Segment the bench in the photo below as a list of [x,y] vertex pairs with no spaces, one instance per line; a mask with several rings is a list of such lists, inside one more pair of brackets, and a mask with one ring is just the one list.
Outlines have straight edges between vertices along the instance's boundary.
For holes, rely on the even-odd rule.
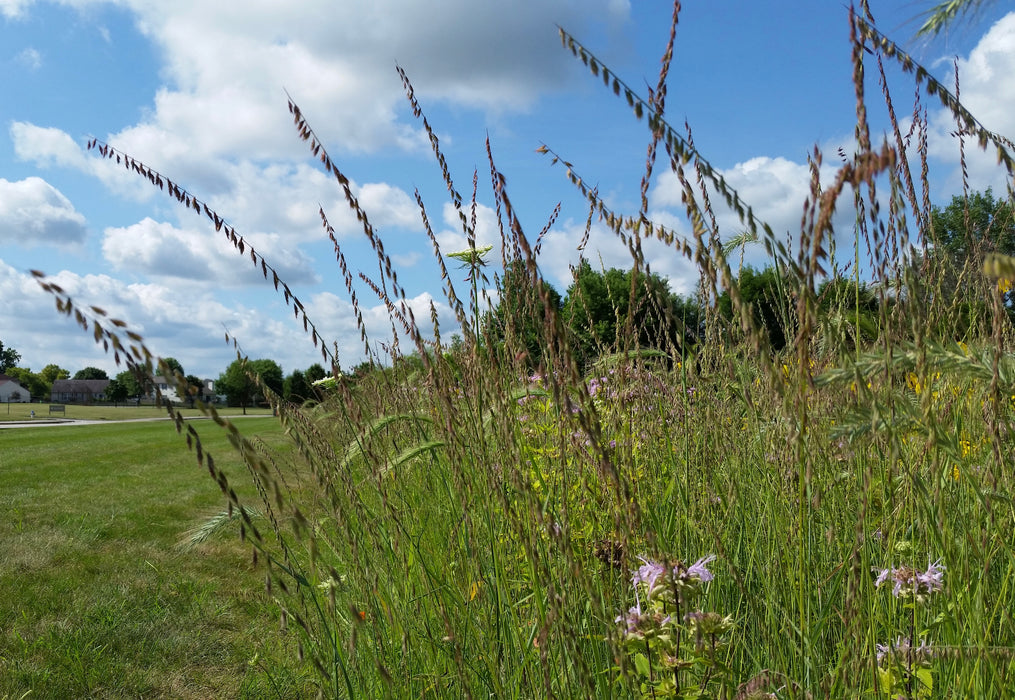
[[65,405],[49,405],[49,414],[51,415],[55,413],[65,414]]

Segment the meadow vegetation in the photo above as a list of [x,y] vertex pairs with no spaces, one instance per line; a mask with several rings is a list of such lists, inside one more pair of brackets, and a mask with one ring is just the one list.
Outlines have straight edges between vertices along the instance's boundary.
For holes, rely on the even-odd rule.
[[[298,105],[289,102],[297,133],[343,191],[377,256],[378,278],[352,270],[323,210],[320,214],[372,359],[356,293],[364,286],[386,303],[399,336],[387,339],[391,354],[346,376],[303,305],[271,265],[219,214],[163,174],[105,143],[89,143],[211,221],[280,293],[333,373],[325,399],[296,406],[263,384],[289,440],[285,449],[253,439],[209,405],[199,407],[220,426],[249,471],[225,470],[191,423],[176,422],[186,444],[226,497],[279,619],[299,665],[324,697],[1000,697],[1015,690],[1012,423],[1015,383],[1009,296],[1015,267],[1004,237],[1012,232],[1011,206],[995,209],[986,227],[974,227],[975,196],[958,198],[959,228],[943,231],[929,195],[926,106],[940,103],[956,118],[956,149],[989,148],[1011,182],[1011,142],[985,129],[932,74],[879,31],[864,10],[849,13],[857,110],[855,151],[839,155],[833,181],[819,182],[820,151],[812,154],[814,180],[792,242],[774,234],[664,113],[678,5],[658,84],[643,97],[563,29],[562,43],[649,128],[641,211],[614,213],[563,154],[539,148],[587,200],[589,223],[608,226],[631,250],[631,269],[614,273],[582,264],[566,303],[543,281],[537,259],[540,237],[528,235],[488,143],[490,182],[502,238],[498,275],[491,250],[476,246],[474,199],[463,199],[405,72],[399,69],[412,110],[426,131],[470,249],[442,252],[429,226],[428,205],[417,198],[457,326],[421,331],[378,232]],[[99,308],[80,305],[40,274],[59,306],[121,361],[151,369],[154,362],[140,338]],[[660,239],[697,264],[700,277],[695,303],[669,298],[642,255],[647,238]],[[683,186],[688,238],[648,220],[647,188],[659,167],[671,169]],[[883,65],[897,64],[917,87],[907,128],[901,126]],[[890,108],[891,128],[881,143],[870,134],[866,109],[873,93]],[[756,240],[771,262],[760,271],[739,263],[739,247]],[[833,231],[834,209],[853,205],[855,230]],[[718,230],[717,205],[737,213],[740,232]],[[605,307],[606,323],[591,322]]]

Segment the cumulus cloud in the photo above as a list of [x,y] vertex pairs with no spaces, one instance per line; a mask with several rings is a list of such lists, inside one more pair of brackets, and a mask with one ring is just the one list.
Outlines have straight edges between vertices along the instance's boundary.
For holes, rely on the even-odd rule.
[[[249,160],[228,161],[212,159],[204,162],[176,160],[183,173],[161,169],[178,184],[197,195],[245,236],[261,230],[286,235],[290,241],[313,241],[325,236],[318,208],[324,207],[330,223],[340,237],[360,233],[363,229],[346,202],[340,187],[332,176],[309,164],[284,162],[255,163]],[[42,167],[57,166],[66,167],[98,177],[111,191],[136,201],[146,201],[162,194],[145,179],[111,160],[86,151],[63,130],[15,121],[9,129],[17,157]],[[417,231],[423,227],[415,201],[405,190],[383,182],[352,183],[350,187],[375,227]],[[180,221],[193,221],[190,214],[179,208]]]
[[[1015,137],[1015,83],[1010,78],[1015,72],[1015,11],[994,24],[967,56],[958,60],[961,102],[986,128],[1010,139]],[[944,183],[941,195],[945,196],[962,191],[961,170],[959,166],[959,141],[952,135],[958,128],[950,113],[942,108],[932,111],[928,140],[929,154],[952,170]],[[971,186],[975,189],[984,189],[989,186],[1003,191],[1006,178],[1003,168],[998,166],[996,155],[991,145],[986,153],[978,149],[974,139],[967,139],[966,146],[967,167]],[[944,78],[944,84],[951,86],[954,80],[953,76]]]
[[[333,340],[338,345],[340,362],[346,369],[366,358],[366,347],[362,341],[353,306],[350,301],[331,293],[315,294],[306,306],[309,314],[316,321],[318,329],[330,345]],[[457,330],[457,322],[452,311],[446,303],[425,292],[408,299],[403,303],[399,301],[399,311],[407,318],[410,309],[423,337],[428,340],[434,338],[433,325],[431,319],[431,304],[436,308],[442,335],[445,339]],[[393,345],[392,320],[388,310],[382,303],[360,305],[360,309],[371,353],[378,353],[381,360]],[[397,320],[395,326],[401,351],[410,353],[414,348]]]
[[396,62],[405,67],[419,96],[499,112],[529,108],[540,93],[557,88],[575,73],[571,60],[558,49],[556,23],[580,32],[594,21],[608,26],[629,17],[629,4],[615,0],[590,0],[584,3],[561,0],[516,4],[451,0],[423,5],[413,0],[357,0],[343,4],[340,12],[328,0],[309,0],[296,12],[279,4],[183,0],[166,5],[136,0],[122,0],[137,17],[137,25],[160,49],[166,83],[154,97],[153,108],[144,120],[114,136],[126,150],[146,154],[170,165],[197,153],[202,161],[218,157],[287,158],[298,152],[285,104],[285,90],[299,103],[325,141],[341,152],[367,152],[386,146],[414,149],[425,147],[425,138],[417,127],[400,121],[405,109],[403,88],[395,71]]
[[30,47],[21,51],[16,58],[17,62],[28,69],[33,71],[39,69],[42,65],[42,57],[39,51]]
[[137,201],[144,201],[152,196],[152,190],[147,181],[143,181],[124,167],[113,160],[88,155],[85,149],[63,130],[52,127],[41,127],[30,122],[14,121],[8,129],[17,159],[30,162],[41,168],[56,167],[70,168],[95,176],[113,192]]
[[[214,378],[227,367],[237,354],[231,343],[223,343],[223,327],[240,343],[244,352],[252,358],[269,357],[279,362],[287,373],[321,360],[309,337],[301,342],[302,327],[290,318],[273,319],[255,305],[219,301],[206,289],[193,285],[185,294],[161,284],[128,283],[106,275],[83,275],[63,270],[47,279],[57,284],[82,308],[92,305],[100,306],[110,317],[126,321],[130,329],[142,335],[148,348],[155,354],[179,358],[187,372]],[[0,260],[0,314],[0,325],[4,330],[4,341],[22,353],[22,365],[37,370],[52,362],[72,371],[88,366],[102,367],[111,375],[118,371],[113,358],[93,342],[91,333],[82,332],[72,320],[54,310],[54,299],[31,277]],[[357,347],[358,333],[353,335],[342,325],[347,315],[328,328],[342,334],[333,336],[348,353],[344,366],[362,356],[362,344]],[[380,314],[372,307],[367,310],[373,328],[383,331],[373,320]]]
[[51,245],[64,246],[82,243],[86,236],[85,219],[62,193],[41,178],[30,177],[20,181],[12,182],[0,178],[0,242],[25,246]]
[[7,19],[17,19],[23,17],[26,8],[31,5],[33,0],[0,0],[0,14]]
[[[594,222],[586,238],[586,225],[584,221],[579,222],[570,220],[562,225],[551,229],[543,239],[538,260],[545,278],[549,281],[563,294],[573,281],[573,270],[582,258],[587,259],[594,269],[630,269],[633,264],[633,258],[627,245],[610,229],[600,222]],[[671,291],[686,296],[693,294],[696,288],[698,277],[696,267],[675,248],[653,238],[643,241],[643,254],[651,272],[659,275],[668,281]],[[685,225],[664,211],[650,212],[650,217],[655,223],[664,225],[679,235]],[[578,248],[584,239],[584,247]]]
[[[803,162],[797,162],[781,157],[758,156],[736,164],[732,167],[717,172],[740,196],[745,206],[750,206],[758,220],[769,224],[778,241],[792,245],[798,240],[805,201],[810,195],[812,174],[810,164]],[[681,197],[682,189],[676,175],[670,171],[660,176],[651,193],[653,207],[664,208],[673,215],[682,210]],[[715,191],[709,191],[709,198],[715,213],[720,240],[726,241],[742,232],[745,228],[736,214]],[[837,236],[852,240],[854,217],[850,192],[846,189],[840,197],[832,221]],[[745,263],[763,267],[770,262],[761,242],[747,246],[744,252]],[[835,166],[826,163],[818,170],[822,187],[829,185],[835,178]]]
[[[104,256],[116,269],[161,280],[173,278],[202,283],[214,288],[265,284],[261,268],[254,266],[248,256],[240,255],[222,234],[202,228],[182,228],[147,218],[128,227],[106,229],[102,247]],[[319,282],[311,262],[302,252],[282,246],[277,234],[255,234],[246,237],[247,242],[269,260],[280,276],[290,284]]]
[[[435,234],[442,253],[445,257],[450,253],[465,250],[469,248],[468,238],[464,232],[460,216],[452,203],[446,202],[442,207],[442,220],[446,228],[439,231]],[[475,244],[478,249],[487,246],[494,246],[488,258],[500,260],[500,235],[495,212],[491,207],[477,203],[476,208]],[[465,209],[466,218],[471,218],[471,211]]]

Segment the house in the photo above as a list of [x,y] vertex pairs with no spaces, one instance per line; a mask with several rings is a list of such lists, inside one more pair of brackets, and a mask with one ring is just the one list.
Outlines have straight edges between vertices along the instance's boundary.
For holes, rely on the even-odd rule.
[[[188,400],[189,397],[184,398],[179,395],[175,378],[170,378],[160,375],[156,375],[151,378],[151,384],[148,393],[145,398],[148,400],[155,400],[155,390],[157,387],[163,399],[173,402],[180,402]],[[201,380],[198,390],[197,398],[205,402],[213,401],[215,399],[214,388],[214,380],[206,378]]]
[[106,399],[105,391],[111,380],[104,379],[80,380],[69,379],[54,381],[51,392],[51,401],[55,403],[90,403],[94,401],[102,401]]
[[12,378],[4,374],[0,374],[0,402],[4,403],[31,402],[30,392]]

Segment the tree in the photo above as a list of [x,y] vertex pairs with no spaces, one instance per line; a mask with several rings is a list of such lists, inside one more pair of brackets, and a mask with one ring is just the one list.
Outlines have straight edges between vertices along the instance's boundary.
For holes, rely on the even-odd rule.
[[523,260],[517,259],[508,263],[499,282],[499,300],[496,308],[485,316],[483,324],[484,333],[488,340],[495,344],[508,343],[514,350],[525,352],[525,364],[531,368],[541,367],[546,324],[552,322],[547,312],[547,305],[551,311],[560,311],[562,304],[560,294],[550,285],[543,280],[542,288],[546,298],[546,305],[539,295],[533,278]]
[[166,377],[167,379],[171,379],[177,371],[180,375],[185,375],[184,369],[178,360],[172,357],[165,358],[162,358],[161,362],[166,365],[170,372]]
[[26,389],[31,397],[40,398],[48,397],[51,387],[37,374],[33,373],[27,368],[14,367],[7,369],[5,373]]
[[56,380],[70,379],[70,372],[67,370],[62,368],[55,364],[48,364],[37,374],[51,387]]
[[[767,330],[771,348],[776,351],[783,349],[794,330],[793,325],[794,311],[791,306],[791,300],[783,293],[787,287],[775,267],[769,266],[759,272],[749,265],[744,267],[738,278],[738,285],[741,299],[751,307],[755,323]],[[734,311],[732,301],[728,291],[723,291],[718,300],[718,307],[721,314],[728,319],[734,319]]]
[[118,379],[114,378],[107,386],[105,392],[107,399],[113,402],[114,406],[121,402],[124,402],[130,396],[128,387]]
[[189,389],[187,395],[184,397],[190,407],[194,406],[196,400],[206,401],[206,391],[204,383],[200,378],[195,375],[186,375],[185,379]]
[[301,403],[314,396],[311,384],[307,380],[306,375],[302,372],[298,370],[294,370],[292,374],[284,380],[283,394],[286,399],[295,403]]
[[934,205],[931,214],[931,238],[936,252],[945,254],[951,261],[954,267],[961,268],[968,258],[979,262],[985,253],[996,252],[1008,255],[1015,255],[1015,221],[1011,202],[994,198],[989,187],[984,193],[975,192],[966,197],[956,195],[944,209]]
[[100,368],[90,367],[83,368],[74,374],[73,379],[78,380],[84,380],[107,379],[109,378],[106,372]]
[[310,384],[331,375],[319,363],[315,363],[308,367],[304,374],[307,381]]
[[141,399],[149,393],[151,386],[151,381],[150,377],[139,369],[129,369],[118,373],[115,380],[126,388],[127,397],[135,399],[138,404],[140,404]]
[[10,368],[15,367],[22,357],[14,348],[8,347],[5,348],[1,340],[0,343],[0,373],[4,373]]
[[[669,351],[674,348],[681,351],[701,338],[701,319],[697,304],[692,300],[686,300],[670,291],[667,281],[656,274],[639,273],[634,280],[634,296],[632,305],[632,272],[614,268],[603,272],[594,270],[584,259],[576,272],[575,280],[568,289],[563,311],[564,322],[570,333],[580,360],[589,363],[601,352],[614,352],[637,347]],[[624,337],[629,324],[634,334],[629,338]]]
[[[989,187],[984,193],[974,192],[967,197],[955,195],[946,207],[932,207],[928,237],[932,245],[922,266],[934,282],[928,285],[928,292],[934,300],[942,321],[940,331],[947,335],[959,338],[982,331],[988,326],[989,306],[984,297],[984,285],[995,286],[983,277],[983,262],[990,252],[1011,256],[1015,254],[1015,214],[1011,201],[995,199]],[[1011,311],[1015,297],[1015,292],[1009,279],[1006,285],[1000,287],[1005,305]]]
[[238,405],[242,407],[244,415],[248,405],[252,405],[263,399],[258,385],[251,375],[258,376],[267,387],[278,394],[282,395],[284,382],[281,367],[272,360],[264,359],[250,361],[246,360],[237,360],[230,364],[226,371],[220,375],[216,383],[218,391],[226,395],[230,405]]

